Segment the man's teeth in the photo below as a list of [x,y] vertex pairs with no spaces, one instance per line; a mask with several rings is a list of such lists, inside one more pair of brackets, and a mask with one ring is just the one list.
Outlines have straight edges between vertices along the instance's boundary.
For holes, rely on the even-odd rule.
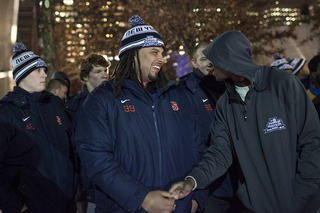
[[160,69],[160,67],[158,66],[153,66],[153,68]]

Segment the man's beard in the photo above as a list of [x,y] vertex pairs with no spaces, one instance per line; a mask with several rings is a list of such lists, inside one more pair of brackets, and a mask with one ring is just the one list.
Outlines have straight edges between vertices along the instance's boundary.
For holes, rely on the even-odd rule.
[[158,74],[157,72],[154,76],[150,74],[148,76],[149,81],[150,79],[150,82],[154,82],[158,80]]

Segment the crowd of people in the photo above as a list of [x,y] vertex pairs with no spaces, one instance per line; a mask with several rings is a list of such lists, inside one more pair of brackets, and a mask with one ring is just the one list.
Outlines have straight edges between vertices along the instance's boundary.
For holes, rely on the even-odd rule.
[[145,24],[139,16],[134,16],[129,19],[130,28],[122,38],[119,51],[119,60],[111,77],[109,73],[110,62],[101,55],[92,53],[81,61],[79,77],[83,83],[82,89],[77,95],[69,97],[70,81],[64,72],[55,72],[47,84],[47,66],[44,61],[21,43],[15,43],[12,61],[13,78],[17,86],[0,100],[0,213],[89,213],[162,212],[193,213],[197,212],[214,213],[238,213],[247,212],[268,213],[299,212],[314,213],[320,209],[320,67],[320,55],[314,56],[310,61],[300,58],[283,58],[277,53],[271,66],[261,66],[253,61],[251,43],[243,33],[233,30],[222,33],[210,43],[200,42],[195,48],[191,60],[193,71],[175,81],[168,80],[163,72],[165,44],[157,31],[150,25]]

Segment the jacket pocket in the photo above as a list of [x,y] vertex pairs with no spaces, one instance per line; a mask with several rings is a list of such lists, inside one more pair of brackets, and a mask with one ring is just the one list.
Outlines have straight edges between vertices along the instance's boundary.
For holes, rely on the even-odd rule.
[[236,194],[241,202],[242,202],[245,207],[249,209],[251,208],[251,205],[250,200],[248,194],[246,183],[243,183],[238,189],[236,193]]
[[294,208],[300,211],[304,210],[308,204],[315,196],[319,190],[319,186],[313,183],[309,183],[300,181],[295,178],[295,179],[292,180],[293,194],[293,199],[292,203],[294,203]]

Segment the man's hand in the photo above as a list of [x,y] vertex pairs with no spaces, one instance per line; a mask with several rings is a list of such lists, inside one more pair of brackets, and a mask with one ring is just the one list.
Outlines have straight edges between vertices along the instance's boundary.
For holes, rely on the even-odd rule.
[[184,181],[181,181],[176,183],[172,185],[169,191],[172,195],[173,194],[175,199],[181,199],[187,196],[192,190],[195,185],[195,183],[193,179],[192,178],[188,178]]
[[142,208],[146,211],[152,213],[171,213],[175,208],[175,200],[173,196],[173,195],[168,192],[162,191],[150,191],[145,198],[142,204]]
[[25,205],[24,205],[21,211],[22,212],[23,212],[29,208]]
[[192,206],[191,213],[195,213],[198,208],[199,205],[198,204],[196,200],[192,199]]

